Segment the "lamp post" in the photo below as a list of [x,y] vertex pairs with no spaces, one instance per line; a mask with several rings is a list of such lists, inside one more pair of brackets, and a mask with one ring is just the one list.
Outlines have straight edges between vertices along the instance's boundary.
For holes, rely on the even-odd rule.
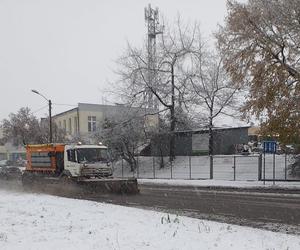
[[31,91],[36,94],[37,94],[41,96],[48,102],[49,108],[49,142],[51,143],[53,142],[52,137],[52,118],[51,114],[52,104],[51,100],[46,98],[45,96],[36,90],[32,89]]

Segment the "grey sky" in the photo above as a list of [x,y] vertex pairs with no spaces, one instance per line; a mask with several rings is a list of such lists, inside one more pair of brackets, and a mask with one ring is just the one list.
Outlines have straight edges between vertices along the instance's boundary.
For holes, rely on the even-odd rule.
[[[216,29],[217,23],[222,23],[226,12],[226,0],[189,0],[181,1],[167,0],[161,1],[129,0],[125,1],[105,0],[0,0],[0,29],[1,33],[0,46],[0,81],[1,91],[0,120],[7,117],[10,112],[16,112],[19,108],[27,106],[33,111],[37,110],[48,104],[39,96],[32,93],[29,89],[36,89],[48,97],[52,99],[53,103],[75,105],[79,102],[101,103],[103,98],[111,99],[102,90],[107,88],[107,80],[114,79],[113,69],[115,65],[114,62],[126,47],[126,40],[136,45],[142,44],[146,34],[146,28],[144,20],[144,9],[150,2],[153,7],[157,7],[167,20],[173,20],[179,12],[184,21],[199,21],[204,35],[207,36]],[[53,114],[66,110],[72,106],[53,105]],[[34,114],[39,117],[47,114],[47,107]]]

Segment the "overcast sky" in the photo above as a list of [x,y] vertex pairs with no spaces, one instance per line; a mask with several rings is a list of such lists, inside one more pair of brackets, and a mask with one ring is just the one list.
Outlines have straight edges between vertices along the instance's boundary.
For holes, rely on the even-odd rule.
[[[142,44],[146,36],[146,27],[144,19],[144,7],[151,3],[152,7],[158,7],[161,14],[168,20],[173,20],[179,12],[184,21],[199,21],[204,35],[208,37],[216,28],[218,23],[222,24],[226,13],[226,0],[187,0],[183,1],[169,0],[160,1],[128,0],[124,1],[106,0],[0,0],[0,81],[1,91],[0,120],[8,117],[9,112],[17,112],[21,107],[28,106],[33,112],[43,107],[45,108],[33,114],[39,117],[47,115],[46,101],[29,90],[36,89],[52,100],[53,103],[75,105],[79,102],[100,103],[105,99],[112,100],[103,90],[108,88],[107,82],[115,77],[112,71],[115,66],[114,62],[126,47],[126,41],[136,45]],[[53,114],[72,108],[72,106],[53,105]]]

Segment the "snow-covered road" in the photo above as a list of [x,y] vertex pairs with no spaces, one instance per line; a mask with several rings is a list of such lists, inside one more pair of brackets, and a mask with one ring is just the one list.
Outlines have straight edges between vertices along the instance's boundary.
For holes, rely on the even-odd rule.
[[202,220],[133,208],[81,200],[70,199],[40,194],[32,194],[0,190],[0,249],[5,250],[24,249],[28,250],[33,249],[79,249],[83,250],[88,249],[223,249],[290,249],[300,249],[300,237],[250,228]]

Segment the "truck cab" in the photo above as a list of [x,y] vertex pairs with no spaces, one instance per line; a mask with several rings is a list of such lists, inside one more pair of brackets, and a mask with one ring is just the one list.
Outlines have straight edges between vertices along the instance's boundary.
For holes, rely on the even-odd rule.
[[64,152],[64,172],[69,175],[73,177],[84,177],[88,178],[93,177],[107,177],[112,176],[113,172],[109,159],[109,156],[107,147],[102,145],[66,145]]

